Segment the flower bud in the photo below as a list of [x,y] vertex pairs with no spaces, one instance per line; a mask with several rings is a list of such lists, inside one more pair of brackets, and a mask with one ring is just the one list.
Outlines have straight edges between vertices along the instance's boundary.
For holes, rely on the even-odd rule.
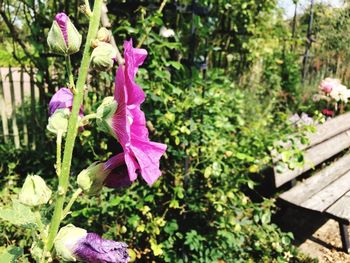
[[46,204],[49,200],[51,196],[52,192],[47,186],[45,182],[40,176],[34,175],[29,175],[26,179],[19,194],[19,201],[23,204],[30,206],[40,206],[38,205]]
[[97,40],[101,41],[102,42],[110,43],[112,36],[111,32],[109,31],[111,30],[109,30],[104,27],[103,27],[99,29],[97,35]]
[[110,69],[113,65],[116,57],[116,51],[114,47],[110,44],[105,42],[99,42],[98,45],[93,51],[91,55],[91,64],[94,69],[101,70],[101,71]]
[[[73,98],[74,98],[73,94],[70,89],[66,88],[60,88],[52,97],[49,103],[49,115],[50,117],[48,121],[47,129],[51,132],[57,134],[59,130],[60,132],[65,133],[67,130],[68,125],[68,121],[73,103]],[[79,117],[83,117],[83,106],[81,106],[79,113]]]
[[89,195],[95,195],[99,193],[103,186],[105,180],[111,171],[111,170],[105,168],[104,164],[96,162],[92,164],[87,168],[80,172],[77,178],[77,182],[80,188],[82,188],[85,193]]
[[[49,113],[50,117],[57,109],[64,109],[66,108],[71,109],[73,104],[73,100],[74,98],[73,94],[71,90],[67,88],[60,88],[53,96],[50,101],[49,104]],[[83,115],[83,109],[81,105],[80,112],[81,118]]]
[[96,122],[100,130],[101,130],[106,133],[114,134],[114,133],[111,129],[111,124],[112,118],[117,109],[118,105],[117,101],[111,96],[104,98],[101,105],[98,108],[96,114],[97,117]]
[[77,260],[74,254],[74,250],[76,245],[80,240],[85,238],[88,232],[84,229],[73,226],[75,225],[70,224],[66,226],[61,228],[56,237],[54,242],[55,250],[59,257],[66,261],[75,261]]
[[47,129],[51,132],[55,134],[61,133],[62,134],[66,133],[68,126],[68,122],[70,114],[70,110],[67,108],[63,109],[57,109],[51,117],[49,117],[48,122]]
[[55,17],[55,22],[54,20],[50,30],[48,34],[47,42],[49,46],[52,51],[58,54],[65,55],[69,55],[78,52],[80,48],[82,40],[82,36],[79,33],[75,27],[71,22],[68,16],[64,13],[58,13]]
[[61,228],[56,237],[54,243],[55,249],[59,257],[67,261],[74,261],[79,260],[90,263],[97,262],[108,262],[125,263],[130,260],[127,249],[127,245],[122,242],[116,242],[111,240],[107,240],[94,233],[87,233],[87,231],[81,228],[76,227],[71,224]]

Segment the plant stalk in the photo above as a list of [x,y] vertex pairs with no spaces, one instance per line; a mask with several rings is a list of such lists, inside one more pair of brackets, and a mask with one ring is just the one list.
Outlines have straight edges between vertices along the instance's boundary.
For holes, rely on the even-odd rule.
[[56,173],[58,177],[60,177],[61,171],[61,150],[62,136],[62,132],[58,131],[56,141]]
[[68,55],[64,58],[66,58],[66,64],[67,72],[69,80],[69,86],[71,90],[75,91],[75,88],[74,77],[72,73],[72,69],[71,60],[69,55]]
[[58,195],[56,200],[55,207],[49,230],[48,239],[45,247],[45,251],[51,251],[52,249],[54,240],[59,228],[62,217],[64,203],[69,183],[69,176],[73,151],[78,129],[78,118],[80,107],[83,101],[83,93],[89,67],[91,54],[91,41],[96,37],[99,25],[101,13],[101,8],[103,0],[95,0],[92,16],[91,15],[87,37],[78,77],[73,103],[71,115],[69,121],[68,128],[63,157],[61,176],[59,178]]
[[[144,42],[147,38],[155,24],[153,21],[150,26],[146,31],[142,38],[137,46],[137,48],[140,48],[143,44]],[[167,0],[163,0],[161,3],[161,4],[158,10],[157,9],[157,13],[161,14],[167,2]]]
[[63,211],[62,221],[66,216],[67,216],[70,211],[71,208],[74,203],[79,196],[82,192],[83,190],[80,188],[78,188],[73,194],[71,198],[66,206]]

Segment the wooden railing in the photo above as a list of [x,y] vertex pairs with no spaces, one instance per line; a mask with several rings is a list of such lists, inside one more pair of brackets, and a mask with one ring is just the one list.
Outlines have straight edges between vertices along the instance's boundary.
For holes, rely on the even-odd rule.
[[25,70],[22,68],[8,67],[10,68],[0,68],[0,112],[1,116],[0,129],[0,144],[9,143],[13,143],[15,148],[19,148],[22,146],[29,146],[35,149],[35,126],[33,122],[35,121],[36,109],[39,93],[38,89],[34,83],[34,73],[33,69]]

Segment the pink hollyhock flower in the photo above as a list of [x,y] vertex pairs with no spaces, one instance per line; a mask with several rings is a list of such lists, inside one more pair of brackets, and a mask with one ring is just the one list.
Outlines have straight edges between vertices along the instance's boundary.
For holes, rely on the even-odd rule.
[[150,141],[148,137],[148,131],[146,127],[146,121],[144,113],[141,111],[140,106],[145,99],[145,95],[143,91],[135,82],[135,76],[140,65],[142,65],[147,55],[147,51],[143,49],[132,48],[132,40],[124,42],[124,50],[125,66],[119,66],[116,76],[116,83],[114,97],[115,102],[118,104],[117,109],[113,115],[105,123],[110,126],[109,129],[114,137],[117,138],[123,149],[123,153],[118,154],[106,162],[107,167],[112,167],[113,171],[109,175],[106,180],[106,185],[110,187],[117,187],[133,181],[137,179],[137,173],[140,173],[144,180],[151,186],[161,174],[159,167],[159,160],[166,150],[166,145]]
[[104,185],[108,187],[113,188],[125,187],[131,185],[132,182],[128,174],[128,169],[126,165],[124,157],[124,153],[122,152],[112,157],[104,163],[104,170],[109,172],[104,182]]
[[334,111],[326,109],[323,109],[322,112],[325,116],[333,116],[334,115]]
[[[51,116],[57,109],[61,109],[68,108],[71,110],[73,103],[73,99],[74,97],[70,89],[66,88],[60,88],[53,96],[50,101],[49,104],[49,116]],[[83,117],[83,108],[81,105],[80,112],[80,116]]]
[[331,91],[339,85],[340,85],[340,81],[338,79],[330,78],[326,78],[321,82],[320,86],[319,86],[321,90],[327,94],[331,93]]

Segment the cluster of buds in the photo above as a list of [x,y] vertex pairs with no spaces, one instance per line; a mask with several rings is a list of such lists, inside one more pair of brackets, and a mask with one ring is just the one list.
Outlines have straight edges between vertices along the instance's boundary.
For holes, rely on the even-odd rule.
[[[64,13],[60,13],[55,16],[55,19],[48,34],[47,42],[49,47],[53,52],[58,54],[67,56],[75,53],[79,51],[82,41],[82,37],[67,15]],[[117,51],[111,44],[111,40],[112,36],[110,31],[103,27],[98,30],[97,37],[91,44],[94,49],[91,56],[91,64],[94,69],[103,71],[112,68],[115,60]]]
[[103,27],[101,28],[100,28],[97,34],[97,38],[92,42],[92,46],[94,49],[91,55],[91,65],[94,69],[103,71],[112,68],[115,60],[116,58],[117,51],[116,50],[110,42],[112,37],[111,32],[107,29]]

